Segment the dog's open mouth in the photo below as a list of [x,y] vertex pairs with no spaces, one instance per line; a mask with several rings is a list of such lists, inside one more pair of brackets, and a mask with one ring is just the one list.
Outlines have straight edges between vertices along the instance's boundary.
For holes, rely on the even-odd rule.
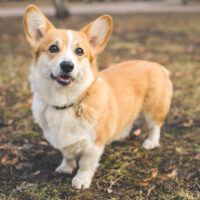
[[74,79],[71,77],[65,74],[62,74],[58,76],[54,76],[51,72],[50,76],[53,80],[57,81],[58,84],[65,86],[70,84]]

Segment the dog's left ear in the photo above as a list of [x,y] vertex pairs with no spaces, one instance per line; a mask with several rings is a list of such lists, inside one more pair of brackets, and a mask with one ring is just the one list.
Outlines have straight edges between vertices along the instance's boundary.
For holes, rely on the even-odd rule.
[[109,15],[105,15],[98,18],[82,29],[82,30],[87,36],[93,52],[95,56],[96,55],[102,52],[109,38],[112,31],[113,24],[112,23],[112,19]]
[[24,26],[27,39],[32,48],[36,48],[40,43],[45,33],[46,33],[51,29],[55,27],[53,25],[44,15],[37,7],[33,5],[29,5],[24,16]]

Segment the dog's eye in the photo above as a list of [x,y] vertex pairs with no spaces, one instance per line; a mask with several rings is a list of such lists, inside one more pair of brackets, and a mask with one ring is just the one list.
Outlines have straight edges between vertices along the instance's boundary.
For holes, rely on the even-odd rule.
[[57,45],[51,45],[49,49],[49,50],[51,53],[55,53],[59,51],[59,49]]
[[75,52],[78,56],[82,56],[84,53],[83,49],[79,47],[80,48],[76,48],[75,51]]

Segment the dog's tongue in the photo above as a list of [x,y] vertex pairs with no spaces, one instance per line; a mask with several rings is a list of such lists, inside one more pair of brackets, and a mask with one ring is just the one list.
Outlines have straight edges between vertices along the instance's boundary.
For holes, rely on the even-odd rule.
[[69,81],[71,78],[69,76],[65,75],[62,75],[57,78],[60,80],[65,81]]

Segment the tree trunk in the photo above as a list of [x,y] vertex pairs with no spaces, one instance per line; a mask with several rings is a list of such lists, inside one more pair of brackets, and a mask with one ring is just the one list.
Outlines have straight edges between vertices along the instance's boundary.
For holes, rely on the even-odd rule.
[[182,4],[185,5],[187,5],[188,1],[189,0],[182,0]]
[[69,16],[70,14],[68,8],[68,0],[53,0],[55,11],[56,9],[56,17],[60,18],[64,18]]

